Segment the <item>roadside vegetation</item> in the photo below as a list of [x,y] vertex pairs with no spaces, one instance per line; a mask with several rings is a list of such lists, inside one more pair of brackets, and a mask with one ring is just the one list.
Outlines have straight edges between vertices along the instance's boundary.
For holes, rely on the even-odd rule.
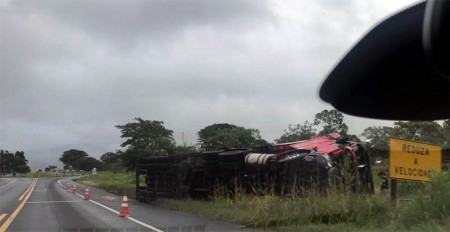
[[162,199],[158,199],[154,204],[159,206],[183,211],[240,224],[246,227],[253,227],[279,231],[361,231],[404,231],[408,230],[419,231],[450,231],[450,174],[446,172],[433,178],[433,183],[399,182],[399,192],[402,193],[395,205],[388,196],[384,196],[377,193],[371,196],[347,193],[335,193],[326,198],[313,191],[304,191],[303,196],[297,195],[290,197],[280,197],[270,193],[260,196],[238,193],[233,199],[220,194],[215,196],[209,201]]
[[[411,231],[448,231],[450,227],[450,174],[446,171],[434,177],[432,183],[426,183],[406,181],[398,181],[398,199],[395,204],[390,198],[379,193],[379,179],[375,178],[376,191],[375,195],[364,195],[340,192],[336,190],[328,197],[322,197],[319,193],[309,190],[286,197],[280,197],[271,192],[267,192],[263,195],[245,194],[237,188],[235,196],[231,197],[223,191],[217,190],[209,200],[193,200],[159,199],[151,203],[158,206],[182,211],[239,224],[245,227],[265,229],[275,231]],[[120,173],[105,172],[95,176],[83,177],[76,179],[77,182],[119,194],[126,192],[131,198],[135,197],[134,189],[135,185],[134,172]],[[373,171],[386,170],[387,166],[375,166]]]
[[103,189],[106,191],[116,194],[121,195],[125,193],[131,198],[135,198],[135,174],[131,172],[102,172],[97,175],[87,176],[81,177],[73,180],[79,183],[89,186]]

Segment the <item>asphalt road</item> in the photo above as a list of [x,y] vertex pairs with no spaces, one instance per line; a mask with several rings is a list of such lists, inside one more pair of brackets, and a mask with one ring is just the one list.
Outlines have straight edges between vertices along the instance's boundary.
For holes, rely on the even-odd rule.
[[[123,197],[111,194],[99,189],[89,188],[90,201],[83,200],[86,187],[75,183],[69,179],[49,178],[32,179],[28,178],[0,178],[0,232],[9,231],[119,231],[227,231],[248,231],[236,225],[213,220],[207,218],[157,207],[147,204],[140,203],[129,199],[129,217],[118,217],[118,211],[120,210]],[[76,186],[76,193],[72,193],[66,186],[68,184]]]

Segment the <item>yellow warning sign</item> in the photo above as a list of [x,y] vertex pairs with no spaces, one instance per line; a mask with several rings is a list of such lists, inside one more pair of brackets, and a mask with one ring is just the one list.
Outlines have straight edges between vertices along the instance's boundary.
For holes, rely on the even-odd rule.
[[400,139],[390,138],[390,145],[389,168],[389,178],[422,181],[431,181],[431,172],[439,173],[441,170],[441,153],[442,151],[440,146],[432,145],[424,143],[416,142]]

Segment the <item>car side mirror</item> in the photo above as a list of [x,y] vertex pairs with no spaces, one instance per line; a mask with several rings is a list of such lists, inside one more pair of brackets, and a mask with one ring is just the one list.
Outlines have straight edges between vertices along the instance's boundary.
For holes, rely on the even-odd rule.
[[449,0],[432,0],[416,4],[384,20],[365,35],[341,60],[329,74],[320,89],[319,94],[320,98],[342,112],[352,115],[370,118],[394,120],[438,120],[450,118],[450,93],[449,60]]
[[450,64],[449,57],[449,30],[450,26],[449,23],[450,1],[446,0],[428,0],[426,4],[423,27],[423,42],[424,50],[430,64],[435,70],[438,73],[445,78],[450,80],[449,69]]

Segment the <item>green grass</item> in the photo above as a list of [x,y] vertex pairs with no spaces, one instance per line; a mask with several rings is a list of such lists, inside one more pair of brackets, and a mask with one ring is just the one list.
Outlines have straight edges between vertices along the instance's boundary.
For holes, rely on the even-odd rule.
[[77,182],[89,186],[103,189],[109,192],[121,195],[125,193],[131,198],[135,198],[135,174],[131,172],[119,172],[115,173],[111,172],[102,172],[97,175],[93,176],[86,176],[79,178],[73,180]]
[[450,173],[444,172],[434,178],[432,183],[409,182],[405,181],[399,183],[399,199],[395,205],[391,199],[378,193],[373,196],[341,193],[335,193],[326,199],[313,192],[308,192],[306,196],[280,197],[269,193],[263,196],[256,196],[239,194],[234,199],[221,196],[216,196],[210,201],[181,200],[169,199],[159,199],[152,204],[168,208],[192,213],[243,225],[247,227],[253,227],[279,231],[449,231],[450,227]]
[[[385,221],[390,221],[386,212],[392,207],[390,201],[384,197],[378,196],[373,197],[348,194],[335,194],[327,198],[321,197],[315,194],[311,194],[305,197],[282,197],[270,195],[258,196],[245,195],[235,199],[227,198],[217,198],[211,201],[180,200],[168,199],[159,199],[152,204],[164,207],[206,216],[216,219],[223,220],[242,225],[246,227],[254,227],[268,229],[276,229],[282,231],[297,231],[304,226],[309,226],[300,230],[332,231],[337,229],[342,230],[349,230],[350,227],[356,230],[361,227],[370,228],[376,228],[382,226]],[[366,218],[373,218],[368,222]]]
[[399,216],[399,222],[409,229],[411,225],[430,226],[438,226],[443,223],[449,227],[450,223],[450,173],[444,172],[434,177],[432,182],[427,185],[423,190],[419,191],[415,194],[414,200],[409,202]]

